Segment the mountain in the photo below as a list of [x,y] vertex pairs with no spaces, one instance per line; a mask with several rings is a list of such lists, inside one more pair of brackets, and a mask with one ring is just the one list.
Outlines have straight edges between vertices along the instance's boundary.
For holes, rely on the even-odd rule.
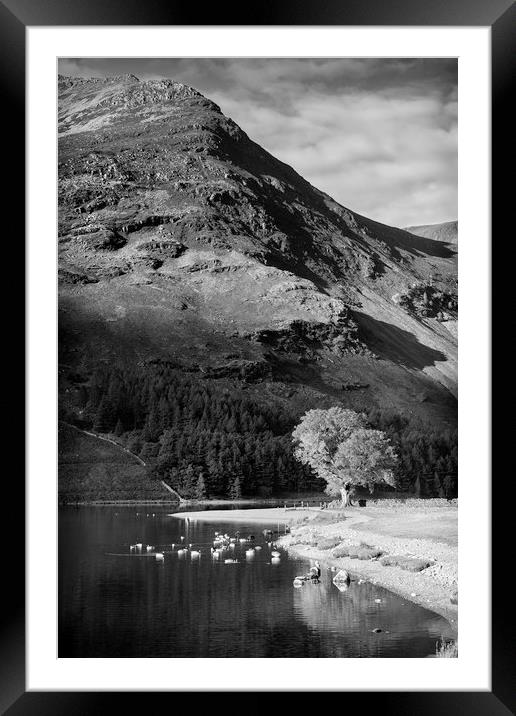
[[418,236],[444,242],[445,243],[456,246],[458,241],[458,222],[455,221],[441,223],[428,225],[413,226],[405,227],[405,231],[412,233]]
[[456,424],[457,350],[456,249],[433,236],[426,237],[378,223],[339,204],[250,139],[220,108],[193,88],[170,80],[141,81],[129,75],[104,79],[59,78],[59,357],[61,369],[61,398],[67,406],[81,385],[77,374],[118,361],[143,366],[162,361],[191,376],[255,396],[257,400],[287,404],[299,410],[339,402],[354,408],[389,409],[437,425]]

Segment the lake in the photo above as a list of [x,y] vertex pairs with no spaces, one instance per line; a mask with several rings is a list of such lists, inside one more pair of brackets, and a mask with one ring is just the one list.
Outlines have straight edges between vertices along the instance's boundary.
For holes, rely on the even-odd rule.
[[[354,581],[342,593],[332,582],[333,573],[323,568],[321,583],[293,587],[294,576],[308,572],[309,562],[290,557],[282,549],[279,561],[271,562],[270,548],[261,533],[271,525],[189,522],[170,516],[174,506],[123,506],[62,507],[59,511],[59,616],[58,657],[386,657],[433,657],[437,641],[451,629],[445,619],[375,585]],[[244,535],[254,534],[261,549],[248,558],[245,545],[237,544],[231,553],[215,560],[210,553],[215,531],[232,535],[238,530]],[[202,552],[200,557],[176,554],[182,537]],[[161,563],[146,548],[148,544],[165,553]],[[130,544],[143,543],[142,553],[130,550]],[[235,558],[239,562],[226,565],[224,558]]]

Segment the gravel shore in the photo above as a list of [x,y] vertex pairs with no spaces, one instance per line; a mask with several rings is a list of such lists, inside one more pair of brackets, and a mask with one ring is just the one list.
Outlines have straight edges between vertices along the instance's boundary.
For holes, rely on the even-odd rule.
[[[280,539],[279,544],[296,556],[320,560],[322,567],[347,570],[353,578],[361,578],[382,586],[445,617],[457,635],[458,606],[451,601],[458,588],[458,573],[456,535],[456,509],[444,510],[432,510],[431,506],[424,507],[420,513],[412,513],[410,522],[419,521],[421,536],[396,536],[396,526],[403,533],[404,508],[388,509],[379,506],[360,510],[354,508],[347,510],[344,518],[314,513],[299,519],[300,524],[292,526],[291,532]],[[412,572],[397,566],[383,566],[381,558],[363,559],[333,556],[334,549],[326,547],[333,541],[338,545],[335,549],[365,545],[381,550],[384,555],[424,560],[432,564],[426,568]],[[442,524],[441,539],[434,537],[435,525]],[[453,538],[453,525],[455,525],[455,538]]]
[[308,510],[286,510],[282,507],[270,507],[268,508],[224,510],[194,511],[190,512],[180,512],[169,515],[177,518],[210,522],[224,522],[228,523],[235,522],[274,524],[279,525],[281,530],[287,525],[291,524],[294,519],[298,519],[300,515],[309,517],[310,513]]

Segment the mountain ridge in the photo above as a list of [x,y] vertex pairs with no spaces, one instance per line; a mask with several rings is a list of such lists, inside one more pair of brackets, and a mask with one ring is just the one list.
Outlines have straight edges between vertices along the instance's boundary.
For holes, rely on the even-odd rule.
[[[339,204],[254,142],[210,100],[194,89],[172,80],[142,81],[131,75],[105,79],[59,78],[59,238],[61,362],[66,365],[120,358],[143,361],[161,357],[232,379],[251,362],[262,381],[294,383],[303,394],[312,391],[314,401],[334,395],[344,399],[335,386],[361,383],[364,403],[386,405],[422,416],[453,421],[456,382],[456,251],[440,242],[378,223]],[[427,302],[423,311],[409,293],[420,286]],[[381,385],[387,375],[393,384]],[[357,395],[344,398],[357,403]]]

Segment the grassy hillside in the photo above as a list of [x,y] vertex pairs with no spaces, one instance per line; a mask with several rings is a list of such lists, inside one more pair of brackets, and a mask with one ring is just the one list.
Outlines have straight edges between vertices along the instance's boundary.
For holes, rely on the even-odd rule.
[[84,433],[61,422],[58,431],[59,448],[58,479],[59,498],[61,502],[69,502],[93,500],[145,500],[168,499],[172,496],[159,481],[153,480],[148,476],[146,468],[133,456],[112,444]]

